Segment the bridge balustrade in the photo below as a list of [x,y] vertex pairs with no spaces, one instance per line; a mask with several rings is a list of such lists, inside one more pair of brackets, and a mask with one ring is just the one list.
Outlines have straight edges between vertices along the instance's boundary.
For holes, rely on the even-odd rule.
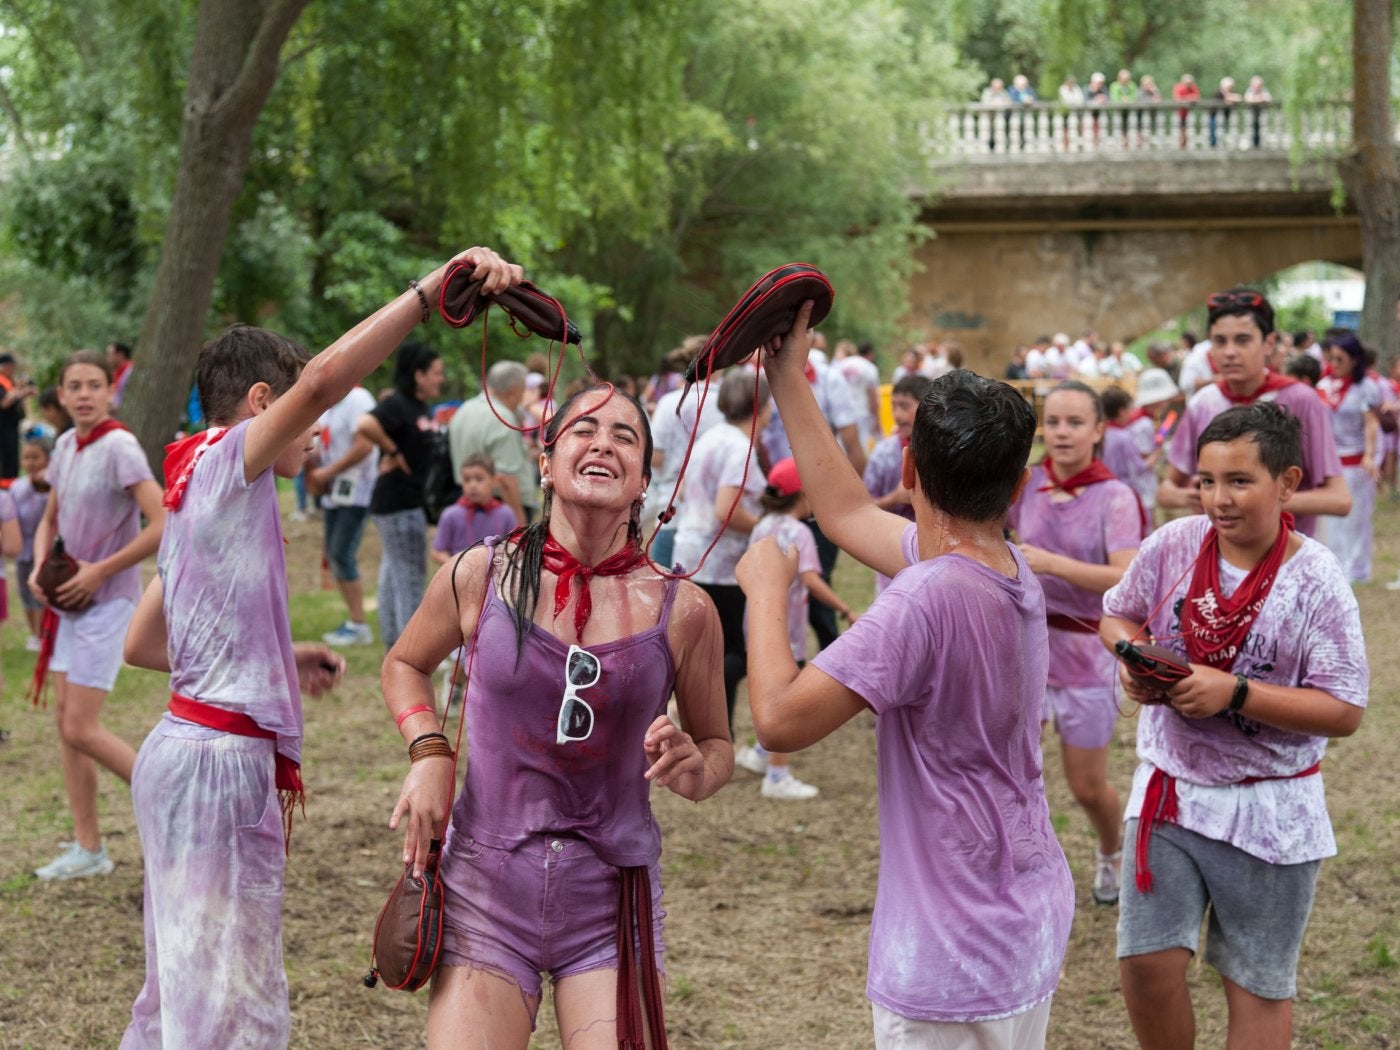
[[1050,102],[1013,105],[973,104],[947,108],[941,128],[929,128],[933,150],[965,156],[1204,151],[1290,150],[1296,145],[1326,152],[1338,152],[1350,146],[1352,113],[1346,102],[1315,106],[1290,119],[1280,103],[1163,102],[1099,103],[1073,106]]

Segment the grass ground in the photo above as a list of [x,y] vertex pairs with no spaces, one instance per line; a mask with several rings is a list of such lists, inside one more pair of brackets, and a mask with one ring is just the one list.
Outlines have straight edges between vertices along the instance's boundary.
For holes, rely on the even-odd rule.
[[[757,778],[741,772],[721,794],[698,807],[660,791],[654,805],[665,830],[669,1033],[677,1048],[853,1048],[870,1045],[868,1005],[863,995],[866,941],[875,888],[877,848],[873,719],[866,715],[794,760],[797,773],[823,789],[814,802],[786,803],[760,799]],[[6,682],[0,724],[11,733],[0,759],[0,930],[5,934],[0,992],[0,1048],[70,1048],[115,1046],[142,978],[141,860],[128,791],[110,775],[101,776],[103,825],[117,868],[110,878],[44,885],[30,875],[70,834],[51,718],[21,701],[32,663],[13,618],[0,636]],[[395,875],[398,844],[385,826],[405,768],[401,743],[384,711],[377,684],[378,646],[350,651],[350,674],[334,696],[306,703],[307,820],[297,825],[287,879],[285,945],[294,1020],[293,1047],[422,1046],[427,998],[362,987],[372,923]],[[1400,720],[1394,702],[1400,677],[1400,595],[1375,584],[1358,589],[1372,664],[1371,708],[1358,735],[1331,745],[1324,773],[1341,856],[1324,864],[1304,952],[1295,1015],[1295,1044],[1303,1048],[1400,1046]],[[1078,912],[1052,1017],[1049,1046],[1069,1050],[1132,1047],[1113,958],[1115,909],[1095,908],[1087,891],[1094,842],[1087,822],[1070,804],[1051,744],[1047,749],[1047,776],[1056,826],[1080,887]],[[321,589],[316,525],[288,526],[294,629],[298,638],[317,638],[342,618],[336,595]],[[135,744],[158,718],[167,697],[162,676],[127,669],[105,707],[107,724]],[[1198,964],[1191,970],[1203,1048],[1224,1044],[1224,1003],[1213,970]],[[1378,511],[1376,580],[1391,580],[1400,568],[1400,508],[1386,502]],[[1133,764],[1133,722],[1124,720],[1110,755],[1113,778],[1125,790]],[[869,601],[870,574],[843,558],[837,586],[857,609]],[[533,1048],[558,1047],[547,1001]],[[376,565],[376,541],[370,529],[361,564]]]

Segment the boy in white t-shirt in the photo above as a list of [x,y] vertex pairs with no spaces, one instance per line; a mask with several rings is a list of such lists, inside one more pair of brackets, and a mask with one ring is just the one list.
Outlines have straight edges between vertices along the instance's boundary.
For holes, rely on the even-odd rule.
[[[158,558],[159,576],[144,593],[126,638],[125,655],[130,664],[170,672],[172,699],[137,755],[131,794],[145,857],[146,975],[120,1048],[287,1046],[291,1019],[281,940],[281,903],[292,806],[301,801],[302,690],[319,694],[340,678],[345,662],[322,644],[292,644],[276,477],[294,477],[303,466],[317,418],[388,357],[419,322],[426,323],[448,267],[444,265],[366,319],[309,362],[302,347],[272,332],[237,324],[202,348],[195,370],[209,429],[166,447],[164,506],[169,512]],[[474,262],[487,294],[519,283],[522,272],[488,249],[474,248],[460,256]]]
[[830,434],[803,376],[810,302],[765,367],[803,476],[823,479],[807,491],[823,531],[858,559],[895,580],[850,629],[799,672],[788,645],[788,587],[798,566],[770,539],[752,546],[737,569],[749,602],[749,692],[757,734],[764,747],[791,752],[807,747],[866,709],[877,713],[881,858],[869,953],[867,995],[873,1002],[875,1045],[881,1050],[971,1046],[1009,1050],[1042,1047],[1073,912],[1073,886],[1065,858],[1051,827],[1041,768],[1040,732],[1048,659],[1043,591],[1016,548],[1003,538],[1002,521],[1028,476],[1026,464],[1036,428],[1035,412],[1013,388],[957,369],[935,380],[918,407],[902,478],[912,492],[915,522],[878,509]]
[[1204,515],[1172,520],[1146,540],[1119,584],[1105,594],[1101,634],[1106,645],[1152,636],[1190,662],[1191,675],[1167,688],[1120,673],[1125,693],[1144,704],[1138,723],[1139,766],[1127,806],[1128,833],[1118,932],[1118,953],[1125,1001],[1139,1042],[1144,1047],[1190,1047],[1196,1030],[1186,973],[1208,908],[1210,915],[1205,959],[1222,975],[1229,1012],[1229,1045],[1288,1047],[1297,964],[1321,859],[1336,854],[1319,768],[1330,737],[1350,735],[1359,727],[1367,700],[1369,674],[1357,603],[1336,559],[1319,543],[1295,530],[1285,509],[1303,478],[1300,421],[1277,404],[1261,401],[1223,411],[1204,428],[1195,447]]

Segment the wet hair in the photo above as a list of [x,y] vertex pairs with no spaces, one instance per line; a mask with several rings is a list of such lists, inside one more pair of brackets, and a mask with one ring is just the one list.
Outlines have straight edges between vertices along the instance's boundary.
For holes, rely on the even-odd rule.
[[1324,351],[1334,348],[1342,350],[1352,360],[1352,370],[1351,375],[1354,382],[1364,377],[1367,366],[1367,351],[1355,333],[1345,330],[1328,333],[1321,344]]
[[267,383],[275,397],[280,396],[293,386],[310,356],[302,346],[289,338],[265,329],[244,324],[235,324],[203,345],[196,360],[195,375],[201,406],[206,420],[211,424],[228,425],[241,417],[241,406],[249,390],[257,383]]
[[1111,387],[1104,390],[1100,396],[1101,407],[1106,418],[1115,419],[1125,410],[1132,406],[1133,400],[1132,396],[1125,390],[1120,387]]
[[1088,396],[1092,403],[1096,422],[1103,422],[1105,418],[1105,406],[1098,393],[1086,384],[1073,380],[1065,380],[1053,387],[1046,396],[1047,403],[1050,395],[1060,392],[1076,392]]
[[1259,305],[1247,305],[1237,302],[1230,302],[1214,307],[1208,305],[1208,329],[1213,326],[1220,318],[1228,316],[1245,316],[1253,318],[1262,335],[1266,337],[1275,331],[1275,317],[1273,308],[1262,294],[1253,289],[1242,287],[1236,287],[1219,294],[1223,296],[1236,296],[1240,297],[1257,296],[1259,300]]
[[897,395],[909,396],[917,401],[922,400],[932,382],[930,378],[920,373],[910,373],[901,377],[892,387],[892,396]]
[[417,400],[417,374],[430,368],[441,356],[424,343],[416,341],[404,342],[397,352],[394,365],[393,384],[397,391],[407,397]]
[[1244,438],[1252,439],[1257,448],[1260,462],[1276,480],[1288,467],[1302,467],[1301,424],[1298,418],[1284,408],[1272,402],[1258,401],[1250,405],[1230,408],[1214,418],[1203,431],[1197,441],[1196,450],[1198,460],[1205,447],[1213,443],[1228,443]]
[[59,373],[57,386],[62,387],[67,370],[73,366],[87,365],[99,368],[103,373],[109,386],[113,380],[113,372],[105,354],[91,349],[86,349],[73,352],[65,359]]
[[986,379],[966,370],[953,370],[934,380],[921,401],[914,421],[910,447],[924,494],[935,507],[956,518],[977,522],[999,520],[1005,515],[1030,454],[1037,424],[1035,411],[1022,395],[1005,383]]
[[1284,375],[1306,382],[1315,388],[1321,377],[1322,369],[1320,362],[1305,352],[1290,355],[1284,366]]
[[770,485],[766,487],[759,496],[759,502],[764,511],[768,513],[785,513],[790,510],[799,502],[803,494],[802,490],[788,494],[781,494]]
[[496,475],[496,469],[493,458],[488,454],[483,452],[475,452],[464,457],[460,465],[459,476],[469,467],[473,467],[481,469],[491,476]]
[[[533,620],[539,595],[543,550],[549,531],[552,489],[546,489],[542,501],[540,517],[533,522],[512,530],[504,546],[503,587],[509,594],[508,608],[514,621],[517,646],[517,667],[525,639]],[[567,398],[545,424],[543,430],[543,454],[552,460],[556,441],[564,427],[589,410],[601,407],[602,392],[608,388],[600,385],[587,385]],[[635,397],[613,389],[608,396],[624,399],[633,407],[640,421],[643,478],[650,480],[653,443],[648,414]],[[628,540],[639,544],[642,540],[639,503],[628,525]]]
[[721,382],[717,396],[716,405],[726,421],[732,423],[746,420],[755,414],[756,408],[760,408],[769,400],[769,388],[765,377],[760,374],[755,381],[754,374],[745,369],[737,369],[726,374]]

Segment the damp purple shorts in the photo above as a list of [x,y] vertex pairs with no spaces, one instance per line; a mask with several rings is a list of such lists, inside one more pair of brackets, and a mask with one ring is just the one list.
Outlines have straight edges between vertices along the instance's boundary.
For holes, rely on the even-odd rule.
[[[574,836],[540,833],[510,850],[489,847],[466,835],[449,835],[441,864],[445,914],[441,965],[478,968],[498,973],[518,985],[534,1009],[542,990],[541,973],[549,973],[553,981],[590,971],[617,968],[616,933],[620,881],[619,868],[603,861],[584,840]],[[650,864],[653,924],[658,969],[664,972],[663,955],[660,861]]]

